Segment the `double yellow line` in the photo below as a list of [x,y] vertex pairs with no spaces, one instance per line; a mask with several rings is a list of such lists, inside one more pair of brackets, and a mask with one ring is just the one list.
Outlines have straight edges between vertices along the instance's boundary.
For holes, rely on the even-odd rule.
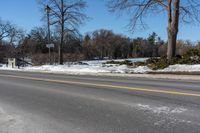
[[200,94],[183,92],[173,91],[162,90],[154,89],[137,88],[130,87],[124,86],[119,86],[111,85],[101,84],[89,83],[83,82],[71,81],[59,80],[47,79],[41,78],[27,77],[11,75],[6,75],[0,74],[0,77],[2,77],[15,78],[22,79],[38,81],[41,81],[57,83],[68,84],[79,85],[95,87],[111,88],[116,89],[122,89],[134,91],[148,92],[159,93],[165,94],[178,95],[187,96],[200,97]]

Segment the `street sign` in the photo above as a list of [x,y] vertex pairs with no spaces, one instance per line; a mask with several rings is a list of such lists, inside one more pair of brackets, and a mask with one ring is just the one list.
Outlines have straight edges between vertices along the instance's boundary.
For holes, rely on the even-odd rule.
[[50,49],[50,48],[54,48],[54,44],[46,44],[46,47]]

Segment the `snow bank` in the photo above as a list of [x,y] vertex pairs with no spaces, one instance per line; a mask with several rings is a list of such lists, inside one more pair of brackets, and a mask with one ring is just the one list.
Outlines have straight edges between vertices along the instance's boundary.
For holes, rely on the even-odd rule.
[[144,73],[148,71],[150,71],[151,70],[147,67],[130,68],[125,65],[91,65],[55,65],[57,66],[49,65],[43,65],[45,66],[28,67],[23,68],[23,71],[37,71],[54,72],[60,73],[73,74],[93,74],[110,73],[123,73],[121,74],[130,73]]
[[200,72],[200,64],[196,65],[182,65],[176,64],[178,65],[172,65],[162,70],[157,70],[160,72]]
[[[7,65],[2,65],[0,68],[0,70],[9,70],[22,71],[26,71],[45,72],[57,73],[74,74],[94,74],[113,73],[125,74],[138,73],[145,73],[149,71],[151,71],[148,67],[142,66],[135,68],[126,66],[126,65],[108,64],[103,64],[111,60],[96,60],[94,61],[83,61],[80,63],[76,62],[72,64],[67,63],[64,65],[51,65],[35,66],[31,66],[18,69],[16,68],[9,68],[5,66]],[[142,61],[144,61],[148,58],[135,58],[131,59],[127,59],[133,62]],[[120,59],[118,60],[114,60],[117,61],[124,61],[124,59]]]
[[55,72],[70,73],[101,73],[110,72],[105,69],[103,69],[98,66],[81,65],[69,65],[71,66],[67,65],[45,65],[43,66],[27,67],[24,68],[24,70],[33,71],[31,70],[36,71],[44,71]]
[[[150,72],[200,72],[200,64],[198,65],[175,65],[169,66],[169,67],[162,70],[160,70],[154,71],[149,68],[146,66],[133,67],[129,67],[125,65],[109,64],[103,64],[108,61],[110,60],[98,60],[96,61],[86,61],[78,62],[71,64],[66,63],[65,65],[51,65],[35,66],[31,66],[18,69],[16,68],[9,68],[5,66],[7,65],[1,64],[0,65],[0,70],[5,70],[24,71],[44,72],[56,73],[73,74],[110,74],[114,73],[121,74],[144,74]],[[136,58],[132,59],[127,59],[133,62],[142,61],[144,61],[148,58]],[[125,61],[122,59],[118,60],[114,60],[117,61]]]

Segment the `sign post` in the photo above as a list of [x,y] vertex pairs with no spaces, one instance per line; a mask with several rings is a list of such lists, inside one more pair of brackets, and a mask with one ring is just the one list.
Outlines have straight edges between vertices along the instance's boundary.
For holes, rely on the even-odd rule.
[[56,46],[53,44],[46,44],[46,47],[49,48],[49,61],[51,65],[51,48],[54,48]]

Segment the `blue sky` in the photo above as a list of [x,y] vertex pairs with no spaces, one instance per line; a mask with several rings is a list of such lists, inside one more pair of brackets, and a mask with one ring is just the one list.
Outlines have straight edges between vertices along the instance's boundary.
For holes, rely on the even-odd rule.
[[[121,34],[123,34],[130,37],[146,37],[152,32],[156,32],[161,38],[166,40],[167,35],[166,32],[166,22],[167,18],[164,14],[159,15],[151,16],[147,18],[146,22],[148,25],[148,29],[144,30],[139,30],[132,34],[127,30],[126,26],[128,23],[128,17],[125,15],[119,17],[116,15],[108,12],[104,2],[107,0],[86,0],[88,4],[88,6],[85,12],[91,19],[87,21],[85,25],[81,26],[80,30],[82,34],[86,33],[87,32],[91,32],[97,29],[101,29],[101,28],[113,30],[115,32]],[[37,4],[36,0],[0,0],[0,18],[3,20],[8,20],[22,28],[24,28],[27,32],[29,31],[34,27],[41,26],[45,24],[45,22],[41,21],[42,14],[41,7]],[[200,26],[196,26],[191,24],[189,25],[185,25],[181,24],[179,33],[178,37],[179,39],[190,40],[195,41],[200,40]]]

